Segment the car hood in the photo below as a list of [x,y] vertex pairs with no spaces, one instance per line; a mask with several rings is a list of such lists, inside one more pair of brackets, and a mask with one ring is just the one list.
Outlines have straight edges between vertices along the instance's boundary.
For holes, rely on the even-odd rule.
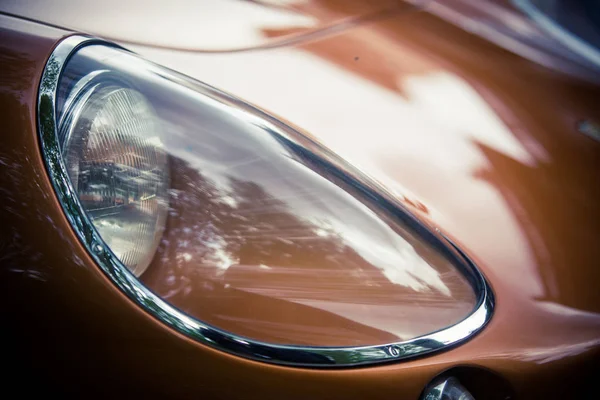
[[286,1],[261,0],[255,1],[227,0],[177,0],[166,2],[159,0],[133,0],[129,1],[113,0],[100,1],[38,0],[6,1],[0,4],[0,11],[73,30],[98,36],[124,44],[132,43],[166,48],[207,52],[232,51],[269,46],[297,40],[334,30],[338,30],[385,16],[413,10],[428,1],[415,1],[417,5],[413,6],[411,1],[384,0],[354,1],[333,0],[325,1],[306,0]]

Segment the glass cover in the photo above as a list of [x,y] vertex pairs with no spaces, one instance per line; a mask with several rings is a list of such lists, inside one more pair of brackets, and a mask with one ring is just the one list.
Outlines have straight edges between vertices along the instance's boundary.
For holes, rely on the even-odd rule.
[[[143,284],[173,306],[199,320],[237,335],[269,343],[323,346],[351,346],[380,344],[410,339],[451,326],[471,314],[478,303],[472,271],[462,270],[458,255],[333,154],[288,127],[241,102],[210,87],[116,49],[95,45],[82,48],[69,61],[62,77],[57,111],[61,113],[71,93],[88,80],[90,86],[98,82],[97,104],[82,112],[100,142],[115,140],[146,160],[135,176],[129,174],[132,164],[122,158],[112,160],[125,181],[143,179],[136,194],[142,200],[155,193],[165,175],[159,171],[169,171],[166,224],[154,257],[141,278]],[[87,159],[78,154],[79,176],[70,175],[75,184],[80,185],[83,164],[90,175],[101,174],[108,157],[102,148],[88,144]],[[122,239],[111,226],[95,225],[114,252],[119,253]],[[145,138],[134,143],[127,138],[125,126],[134,131],[130,138]],[[81,199],[90,214],[96,213],[82,193]],[[140,229],[140,241],[145,241],[148,224]],[[70,166],[70,147],[67,143],[64,157]],[[129,201],[115,191],[114,202]],[[100,159],[102,163],[90,165],[90,161]],[[108,86],[101,84],[104,78],[111,82]],[[128,115],[120,115],[118,110],[127,110]]]

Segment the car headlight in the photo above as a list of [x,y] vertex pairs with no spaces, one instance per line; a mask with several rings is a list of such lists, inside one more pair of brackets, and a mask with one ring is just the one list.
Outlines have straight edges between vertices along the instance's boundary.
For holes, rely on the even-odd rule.
[[95,261],[120,289],[159,320],[200,342],[236,354],[275,363],[328,366],[356,365],[401,359],[423,354],[460,342],[481,329],[490,318],[494,299],[482,275],[444,236],[425,227],[382,188],[328,150],[288,126],[245,103],[204,84],[148,62],[113,45],[75,35],[61,42],[49,59],[40,84],[39,123],[42,151],[57,195],[69,221]]
[[64,164],[68,172],[71,184],[79,199],[80,203],[105,243],[120,261],[138,277],[144,272],[155,252],[163,231],[167,207],[168,171],[167,158],[162,146],[160,128],[151,104],[137,91],[102,74],[91,73],[91,77],[84,77],[71,92],[64,108],[64,113],[58,127],[58,132]]

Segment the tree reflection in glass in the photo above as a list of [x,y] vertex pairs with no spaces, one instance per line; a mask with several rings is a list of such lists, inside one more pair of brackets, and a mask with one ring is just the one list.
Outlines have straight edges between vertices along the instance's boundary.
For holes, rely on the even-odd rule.
[[165,235],[154,262],[141,280],[167,301],[200,320],[240,335],[275,343],[324,345],[361,345],[408,339],[456,323],[471,311],[475,303],[475,297],[469,284],[449,262],[398,226],[390,227],[383,218],[363,205],[346,191],[319,176],[311,177],[322,182],[303,188],[301,179],[269,172],[268,186],[240,178],[245,172],[250,176],[262,175],[248,164],[219,176],[219,184],[182,159],[171,155],[170,162],[171,177],[170,210]]

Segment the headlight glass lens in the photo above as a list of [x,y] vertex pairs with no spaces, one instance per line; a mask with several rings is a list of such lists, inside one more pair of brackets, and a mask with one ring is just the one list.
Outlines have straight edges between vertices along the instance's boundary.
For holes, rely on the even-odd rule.
[[[58,192],[65,192],[62,204],[73,225],[85,227],[88,218],[94,229],[79,234],[105,272],[138,303],[170,325],[211,345],[234,351],[263,355],[253,357],[280,362],[284,356],[266,345],[353,348],[304,363],[357,364],[427,352],[462,339],[479,329],[489,317],[483,277],[441,236],[428,230],[378,187],[331,152],[277,120],[220,91],[143,60],[123,50],[96,44],[77,49],[62,70],[56,93],[57,142],[60,148],[60,160],[69,182],[62,182],[53,175]],[[46,150],[50,171],[57,169],[50,150]],[[139,279],[120,273],[121,263]],[[73,212],[73,208],[82,207],[84,218]],[[438,333],[453,326],[453,332],[445,336]],[[53,141],[43,136],[43,148]],[[400,346],[384,344],[412,341]],[[45,72],[53,73],[51,61]]]
[[99,234],[118,259],[138,277],[144,272],[155,252],[163,232],[167,207],[168,169],[166,155],[162,146],[160,129],[152,107],[142,94],[125,86],[118,86],[103,76],[99,76],[94,81],[84,77],[71,94],[58,134],[62,141],[62,156],[72,184],[83,207],[90,217]]

